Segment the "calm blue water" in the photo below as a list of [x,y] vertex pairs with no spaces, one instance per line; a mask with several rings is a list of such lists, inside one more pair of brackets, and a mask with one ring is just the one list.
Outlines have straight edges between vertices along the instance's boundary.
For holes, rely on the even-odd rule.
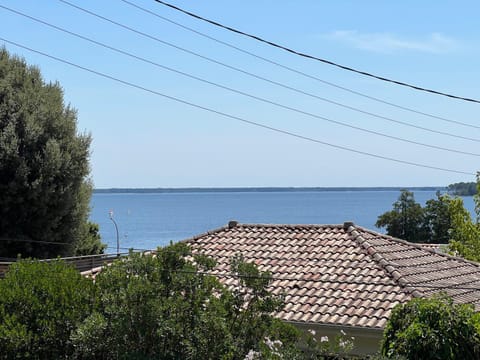
[[[352,221],[356,224],[370,229],[377,230],[374,225],[378,216],[384,212],[390,210],[399,195],[399,191],[313,191],[311,192],[208,192],[129,194],[94,194],[91,203],[92,207],[91,220],[99,224],[103,241],[109,245],[108,252],[115,252],[116,236],[114,225],[109,218],[109,211],[112,210],[119,229],[120,246],[126,248],[151,249],[226,225],[230,219],[245,223],[331,224],[340,224],[346,221]],[[435,198],[435,191],[415,191],[415,200],[423,205],[428,199]],[[474,206],[472,197],[468,197],[463,199],[467,208],[473,211]]]

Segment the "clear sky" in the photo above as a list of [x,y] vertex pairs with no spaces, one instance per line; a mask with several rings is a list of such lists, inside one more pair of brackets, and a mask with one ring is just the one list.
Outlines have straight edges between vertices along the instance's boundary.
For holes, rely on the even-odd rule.
[[[408,112],[326,85],[325,81],[414,110],[479,127],[480,105],[419,92],[347,72],[321,63],[299,57],[198,21],[150,0],[128,0],[139,6],[173,21],[310,76],[306,77],[237,51],[135,8],[120,0],[67,0],[72,3],[175,46],[309,94],[296,92],[211,62],[155,40],[144,37],[78,10],[58,0],[1,0],[0,4],[150,61],[146,63],[111,51],[0,8],[0,37],[157,92],[208,108],[337,146],[405,161],[471,173],[480,170],[480,157],[423,146],[412,142],[469,153],[480,153],[480,129]],[[41,69],[46,81],[58,81],[64,89],[66,102],[78,109],[78,130],[91,133],[93,138],[91,158],[92,178],[96,187],[192,187],[279,186],[412,186],[445,185],[453,182],[474,180],[474,176],[411,166],[368,156],[278,133],[196,108],[101,77],[6,43],[6,48]],[[191,1],[169,0],[174,4],[203,16],[306,53],[383,76],[462,96],[480,99],[480,29],[478,25],[479,1],[318,1]],[[161,68],[152,62],[291,108],[295,111],[273,105],[195,80]],[[457,136],[447,136],[360,113],[320,100],[316,96],[416,126]],[[388,138],[327,121],[323,118],[387,135]]]

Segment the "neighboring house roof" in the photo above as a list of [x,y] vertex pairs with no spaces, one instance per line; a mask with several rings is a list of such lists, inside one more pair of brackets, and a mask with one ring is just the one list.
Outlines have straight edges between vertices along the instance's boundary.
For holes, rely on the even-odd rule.
[[226,285],[235,285],[236,279],[228,277],[230,258],[239,252],[247,261],[256,263],[261,270],[271,272],[273,279],[270,288],[274,294],[285,294],[285,307],[277,316],[281,319],[299,324],[315,324],[349,326],[382,330],[395,304],[408,302],[412,297],[426,297],[444,290],[456,303],[472,303],[480,311],[480,267],[475,263],[440,253],[431,248],[427,248],[382,234],[348,223],[341,225],[286,225],[240,224],[231,221],[228,226],[186,240],[196,253],[202,253],[217,260],[217,266],[213,273],[219,274]]

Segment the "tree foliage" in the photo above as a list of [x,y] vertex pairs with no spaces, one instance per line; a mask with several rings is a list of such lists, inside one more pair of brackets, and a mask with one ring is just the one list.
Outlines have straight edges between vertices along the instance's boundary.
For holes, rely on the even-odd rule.
[[61,359],[73,354],[73,345],[70,339],[72,331],[90,314],[93,308],[93,282],[83,277],[72,267],[61,261],[43,262],[28,260],[21,260],[11,266],[4,279],[0,281],[0,359]]
[[[92,138],[87,134],[78,134],[76,125],[77,117],[75,109],[64,104],[62,89],[58,83],[45,83],[36,67],[28,66],[24,60],[9,55],[5,49],[0,49],[0,235],[0,254],[5,257],[16,257],[19,253],[25,257],[32,256],[42,258],[60,255],[73,255],[80,243],[89,237],[88,213],[92,186],[88,179],[89,171],[89,146]],[[65,245],[57,245],[53,243],[68,243]],[[104,249],[99,245],[96,250]]]
[[281,309],[284,303],[265,289],[272,279],[268,274],[258,271],[255,265],[246,263],[240,257],[232,260],[232,272],[242,279],[233,292],[224,287],[217,278],[206,273],[216,264],[212,259],[197,255],[190,262],[191,252],[185,244],[179,243],[159,250],[155,257],[133,254],[127,259],[118,261],[101,273],[96,280],[98,291],[98,308],[75,332],[72,337],[80,359],[128,359],[132,358],[143,359],[243,359],[250,350],[261,351],[264,338],[279,339],[285,348],[291,348],[298,337],[296,330],[274,318],[271,314]]
[[75,249],[75,255],[80,256],[96,254],[102,254],[108,245],[101,242],[101,238],[98,224],[89,222],[87,224],[87,229],[86,236],[81,241],[77,242]]
[[449,241],[451,236],[450,232],[453,225],[452,217],[450,209],[452,203],[455,199],[450,197],[448,194],[441,194],[437,191],[437,198],[428,200],[423,210],[424,212],[424,229],[426,236],[425,243],[447,244]]
[[452,220],[450,206],[452,199],[449,195],[445,194],[436,193],[436,199],[427,200],[425,208],[415,201],[413,192],[402,190],[398,199],[393,205],[393,210],[386,212],[379,216],[375,225],[380,228],[385,227],[388,235],[403,239],[411,242],[434,243],[447,244],[450,238],[450,230],[452,226]]
[[407,190],[401,190],[399,198],[393,205],[393,210],[387,212],[379,216],[375,226],[380,227],[386,227],[387,233],[392,236],[414,242],[424,242],[426,237],[424,225],[424,212],[420,204],[415,201],[413,193]]
[[480,358],[480,337],[479,330],[480,320],[472,305],[460,304],[454,304],[451,299],[443,295],[438,295],[430,299],[414,299],[403,305],[398,305],[394,308],[385,328],[382,346],[382,354],[390,358],[402,356],[408,359],[445,360],[463,359],[467,360]]
[[[469,260],[476,261],[480,261],[480,191],[474,196],[476,219],[472,219],[469,211],[464,208],[462,198],[457,198],[451,201],[449,209],[453,224],[450,235],[451,240],[449,244],[449,250],[455,254],[459,255]],[[477,174],[477,189],[480,190],[480,174]]]
[[457,196],[470,196],[474,195],[478,193],[477,189],[477,185],[476,182],[458,182],[460,183],[455,183],[448,185],[447,190],[450,193]]
[[267,291],[272,275],[261,271],[253,264],[245,262],[241,256],[232,257],[230,273],[225,272],[234,288],[227,288],[214,276],[209,274],[215,265],[213,259],[200,255],[192,256],[190,249],[183,242],[159,250],[155,256],[132,253],[128,258],[122,258],[104,269],[93,281],[82,277],[72,268],[59,261],[52,263],[22,260],[12,266],[4,280],[0,280],[0,359],[165,359],[220,359],[229,360],[252,359],[277,360],[284,359],[295,360],[348,359],[343,354],[351,349],[353,339],[344,333],[332,341],[317,340],[311,333],[300,334],[299,330],[277,319],[272,315],[283,308],[282,298]]

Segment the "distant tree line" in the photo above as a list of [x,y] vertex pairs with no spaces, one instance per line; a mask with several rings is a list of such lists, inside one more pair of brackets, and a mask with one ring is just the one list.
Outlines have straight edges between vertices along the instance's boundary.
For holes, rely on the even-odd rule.
[[455,183],[448,185],[447,189],[448,193],[449,193],[456,196],[472,196],[476,194],[477,194],[477,186],[476,182],[458,182],[460,183]]

